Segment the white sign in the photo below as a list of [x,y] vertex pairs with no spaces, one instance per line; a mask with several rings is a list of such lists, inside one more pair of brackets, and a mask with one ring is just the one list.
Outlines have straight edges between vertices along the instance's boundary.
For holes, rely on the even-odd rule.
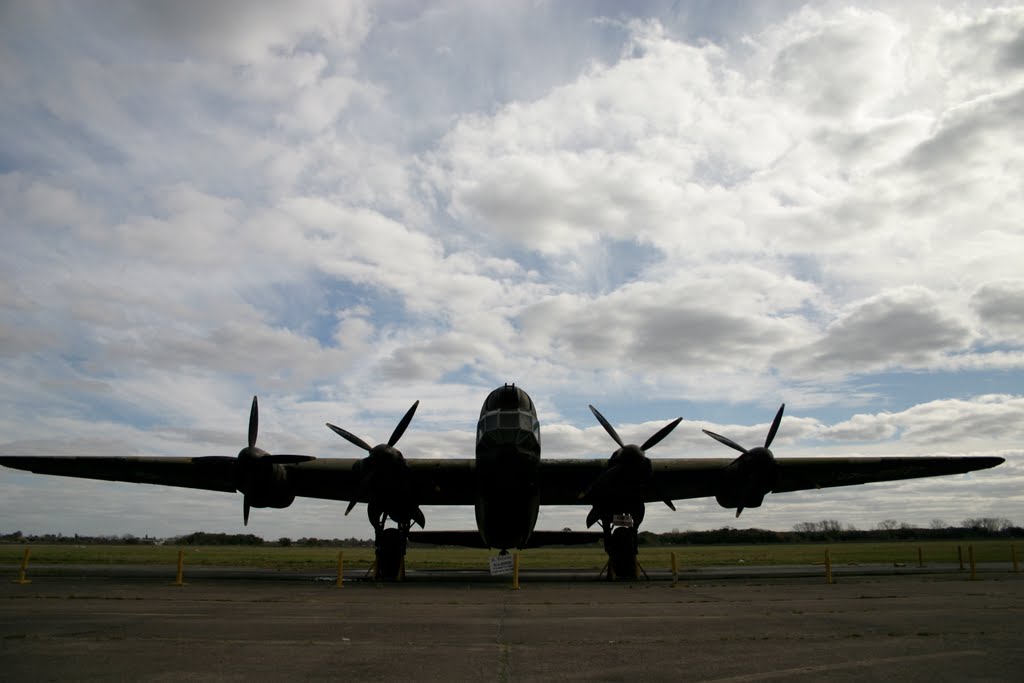
[[490,557],[490,573],[492,576],[513,574],[513,558],[511,554]]

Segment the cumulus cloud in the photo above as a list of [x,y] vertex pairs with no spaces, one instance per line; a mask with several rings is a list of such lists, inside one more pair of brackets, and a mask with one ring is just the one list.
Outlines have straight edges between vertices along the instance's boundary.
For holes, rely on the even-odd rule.
[[912,368],[928,366],[945,356],[965,350],[971,339],[971,328],[959,318],[943,310],[938,299],[932,292],[919,288],[908,288],[887,292],[864,301],[855,302],[826,327],[821,338],[804,347],[780,353],[780,361],[805,370],[848,373],[869,372],[893,366]]
[[998,338],[1019,345],[1024,333],[1024,281],[1019,280],[989,282],[974,292],[970,301],[972,309],[977,313],[986,329]]

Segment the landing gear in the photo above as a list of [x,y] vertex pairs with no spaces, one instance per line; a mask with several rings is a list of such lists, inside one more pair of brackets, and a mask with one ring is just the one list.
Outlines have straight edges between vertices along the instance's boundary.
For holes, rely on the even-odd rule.
[[608,566],[608,580],[636,580],[638,576],[637,547],[637,535],[634,527],[624,526],[614,528],[604,547],[609,557]]
[[608,556],[607,575],[607,580],[637,580],[639,572],[643,571],[637,560],[638,545],[637,540],[637,528],[643,517],[643,506],[635,511],[639,513],[635,517],[633,513],[617,514],[606,514],[600,520],[604,538],[604,547]]
[[378,529],[375,540],[375,578],[389,580],[401,580],[404,576],[404,571],[406,548],[406,532],[398,528],[389,528],[387,529]]

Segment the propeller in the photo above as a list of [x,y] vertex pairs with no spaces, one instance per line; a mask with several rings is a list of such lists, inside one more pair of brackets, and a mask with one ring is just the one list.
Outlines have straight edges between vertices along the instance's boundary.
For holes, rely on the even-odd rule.
[[[284,476],[274,472],[273,465],[294,464],[314,459],[312,456],[298,455],[273,455],[256,447],[259,419],[257,398],[254,394],[249,417],[247,447],[241,450],[236,460],[237,478],[242,482],[243,500],[243,523],[247,526],[251,507],[265,507],[259,502],[254,504],[251,499],[254,489],[269,482],[283,482]],[[279,493],[281,499],[288,499],[289,504],[294,497],[287,492]],[[267,488],[273,488],[272,484]]]
[[[372,447],[359,437],[340,427],[327,423],[330,429],[354,445],[368,452],[368,456],[356,464],[354,469],[361,475],[360,488],[367,492],[369,498],[368,515],[375,529],[381,526],[385,518],[389,516],[401,525],[415,523],[425,528],[425,517],[417,504],[408,502],[411,496],[406,479],[408,466],[401,452],[395,447],[411,422],[419,404],[418,399],[404,415],[385,444],[379,444]],[[352,499],[346,508],[345,515],[350,513],[358,501]]]
[[[653,488],[666,505],[672,510],[676,509],[670,498],[658,490],[650,460],[646,455],[646,451],[662,441],[681,422],[682,418],[677,418],[660,429],[640,446],[633,444],[625,444],[614,428],[594,406],[590,405],[590,409],[598,421],[619,447],[609,459],[609,466],[578,498],[593,496],[598,500],[617,497],[639,497],[639,489],[646,487]],[[596,503],[587,518],[587,527],[591,526],[602,516],[599,507]],[[642,513],[642,499],[637,509]]]
[[[763,448],[768,449],[778,431],[784,411],[785,405],[784,402],[780,407],[773,421],[765,441]],[[744,454],[751,452],[730,439],[703,428],[703,432],[714,439]]]
[[[762,484],[761,488],[766,488],[759,494],[762,499],[764,494],[772,488],[763,486],[769,478],[774,475],[774,457],[771,451],[770,446],[778,432],[785,407],[784,402],[780,407],[771,425],[763,446],[747,449],[727,437],[717,434],[706,429],[702,430],[705,434],[742,454],[734,463],[739,467],[750,467],[750,472],[744,483],[741,493],[741,501],[753,492],[757,484]],[[740,516],[745,507],[741,502],[737,507],[736,518]],[[756,506],[760,504],[759,498]]]
[[[257,396],[254,394],[250,412],[248,431],[248,440],[247,453],[248,457],[253,457],[258,434],[258,403]],[[243,493],[243,524],[247,527],[251,507],[248,493]],[[243,457],[240,452],[239,457]]]

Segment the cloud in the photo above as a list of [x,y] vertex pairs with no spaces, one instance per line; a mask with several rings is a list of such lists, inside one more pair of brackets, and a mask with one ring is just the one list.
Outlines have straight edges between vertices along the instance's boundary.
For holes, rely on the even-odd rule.
[[353,53],[365,38],[370,26],[370,13],[362,2],[346,3],[342,6],[317,0],[301,0],[286,8],[274,2],[237,2],[229,0],[215,5],[196,1],[178,2],[172,7],[118,3],[116,9],[107,15],[117,30],[124,31],[128,38],[148,42],[154,42],[173,56],[192,55],[239,64],[259,64],[272,58],[276,52],[289,53],[308,46],[311,39],[313,46],[329,45],[332,50],[342,53]]
[[898,75],[903,66],[900,43],[902,30],[892,18],[884,13],[847,8],[827,18],[810,9],[805,9],[776,30],[784,32],[786,44],[776,55],[772,68],[773,83],[791,103],[816,115],[841,118],[861,114],[868,114],[897,91],[900,85]]
[[0,39],[0,269],[0,377],[3,439],[15,444],[64,443],[149,453],[236,452],[250,395],[259,393],[270,447],[353,456],[321,424],[328,419],[384,436],[416,397],[424,404],[402,446],[423,455],[472,457],[473,419],[488,388],[509,380],[527,387],[541,407],[549,452],[607,456],[609,441],[585,409],[593,401],[639,442],[677,414],[706,420],[678,430],[663,452],[721,456],[699,425],[757,444],[781,399],[789,406],[779,446],[845,452],[1010,451],[1015,404],[968,397],[1012,391],[1024,365],[1020,342],[1021,178],[1022,9],[1006,6],[963,13],[944,5],[757,7],[738,19],[717,8],[646,5],[605,15],[595,6],[361,3],[183,3],[162,7],[57,3],[3,4]]
[[897,365],[910,368],[930,365],[943,356],[966,350],[972,338],[970,327],[960,319],[943,310],[937,297],[931,292],[922,288],[907,288],[888,292],[852,304],[828,325],[821,337],[807,346],[782,353],[779,357],[780,363],[808,371],[838,371],[844,373],[870,372]]
[[981,319],[983,325],[998,339],[1019,345],[1024,333],[1024,280],[1010,280],[987,283],[973,293],[970,301],[971,307]]

